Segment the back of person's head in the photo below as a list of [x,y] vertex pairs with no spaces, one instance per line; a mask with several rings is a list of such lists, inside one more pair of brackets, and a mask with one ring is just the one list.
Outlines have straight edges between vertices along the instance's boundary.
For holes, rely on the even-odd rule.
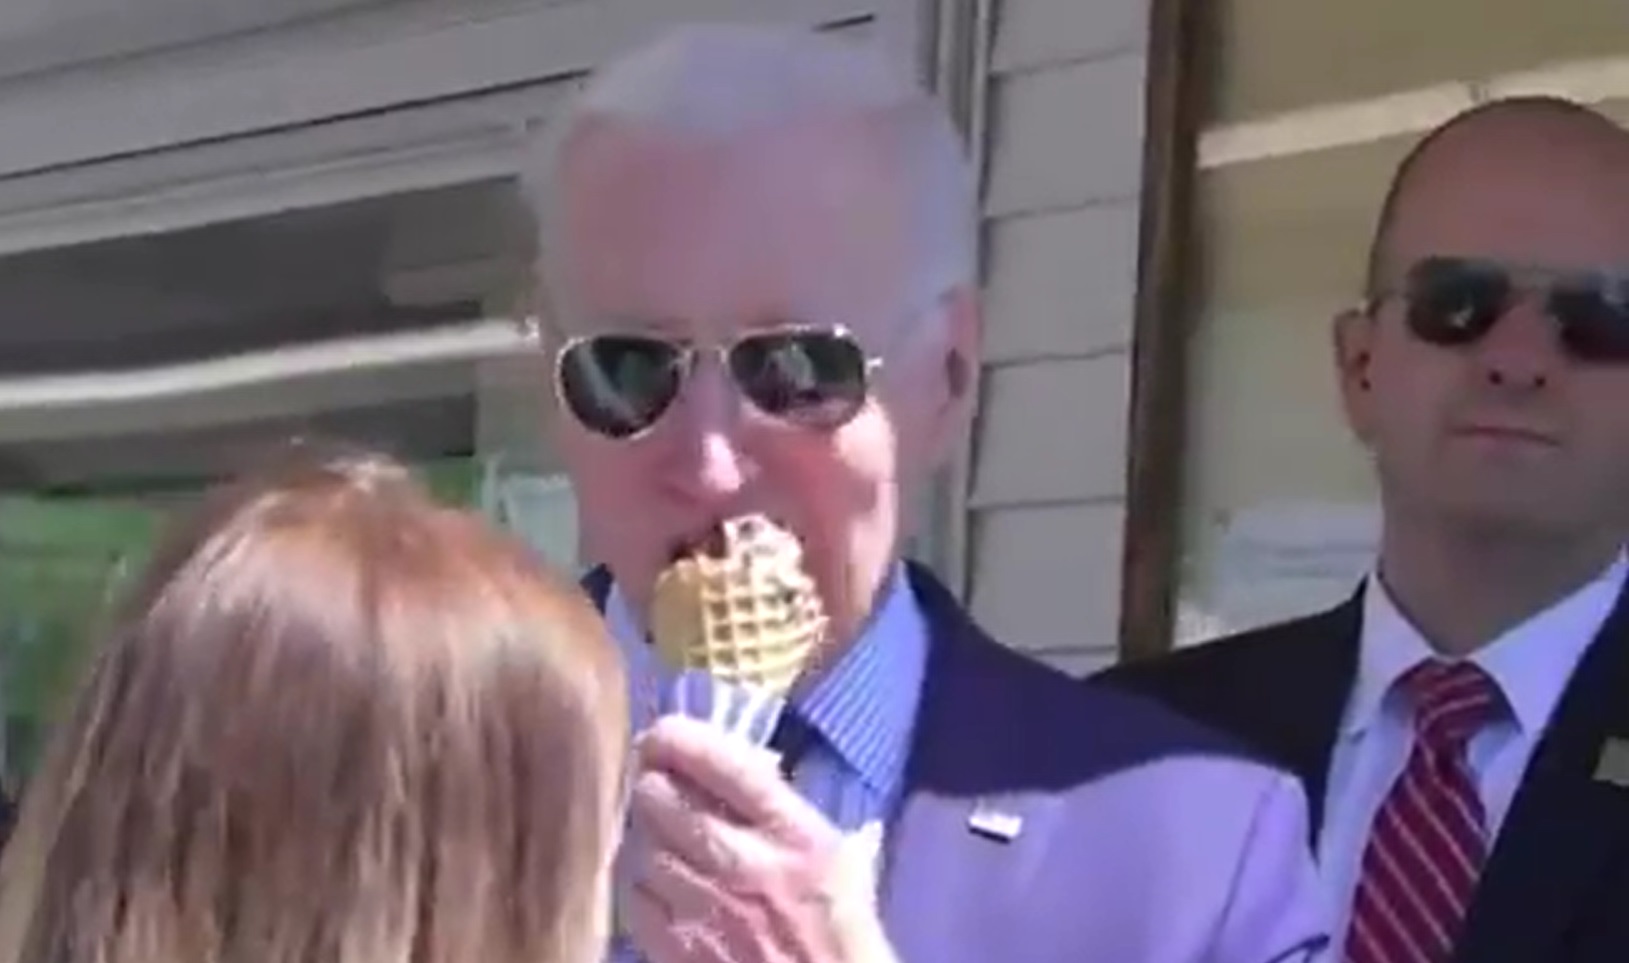
[[376,455],[305,447],[269,470],[218,489],[160,549],[93,665],[24,801],[20,823],[0,867],[0,963],[586,963],[603,951],[610,858],[619,833],[627,717],[622,669],[597,615],[575,586],[541,571],[524,550],[467,513],[436,504],[401,467]]

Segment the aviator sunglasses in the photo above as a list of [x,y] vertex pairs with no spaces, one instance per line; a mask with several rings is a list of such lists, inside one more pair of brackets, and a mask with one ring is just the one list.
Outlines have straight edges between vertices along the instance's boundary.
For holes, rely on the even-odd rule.
[[722,344],[709,346],[646,334],[611,333],[569,338],[557,352],[554,369],[555,390],[561,402],[584,428],[609,439],[630,440],[648,432],[675,403],[703,353],[716,355],[732,383],[752,406],[772,418],[805,427],[832,431],[853,419],[864,405],[881,359],[868,355],[850,330],[840,326],[792,324],[748,332]]
[[1362,310],[1371,314],[1389,297],[1399,297],[1405,305],[1405,321],[1412,334],[1423,342],[1444,347],[1469,346],[1487,335],[1523,297],[1534,297],[1557,328],[1559,341],[1568,355],[1578,361],[1619,364],[1629,363],[1629,272],[1567,271],[1515,267],[1488,259],[1438,256],[1419,260],[1408,271],[1401,289],[1383,292],[1369,299]]

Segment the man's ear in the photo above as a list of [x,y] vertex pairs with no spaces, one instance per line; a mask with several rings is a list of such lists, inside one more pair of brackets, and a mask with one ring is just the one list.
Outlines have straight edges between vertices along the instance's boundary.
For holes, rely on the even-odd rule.
[[1376,332],[1376,320],[1373,313],[1357,309],[1349,309],[1335,316],[1332,329],[1334,366],[1342,403],[1349,425],[1359,440],[1367,443],[1371,429],[1373,385],[1372,369]]
[[944,329],[943,353],[938,374],[942,388],[938,394],[933,427],[933,455],[941,464],[954,452],[978,402],[982,364],[982,321],[979,300],[971,286],[963,286],[948,294],[941,309]]

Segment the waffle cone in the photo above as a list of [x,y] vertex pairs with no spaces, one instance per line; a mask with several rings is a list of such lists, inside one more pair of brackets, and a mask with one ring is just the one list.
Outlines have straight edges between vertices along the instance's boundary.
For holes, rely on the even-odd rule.
[[653,643],[669,665],[682,670],[700,670],[726,683],[785,693],[803,674],[824,633],[826,620],[812,581],[802,568],[801,549],[793,535],[759,515],[724,522],[718,552],[698,551],[678,559],[657,579],[649,618]]

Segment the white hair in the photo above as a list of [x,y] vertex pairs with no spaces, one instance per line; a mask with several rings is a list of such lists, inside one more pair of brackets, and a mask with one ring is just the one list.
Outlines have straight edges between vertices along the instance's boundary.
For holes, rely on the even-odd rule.
[[819,115],[852,115],[880,119],[898,136],[901,181],[913,194],[908,207],[911,234],[918,249],[910,296],[927,299],[977,281],[978,187],[961,138],[945,107],[876,46],[844,40],[806,28],[718,24],[684,27],[599,68],[561,117],[550,124],[522,181],[537,220],[545,287],[558,280],[549,269],[556,237],[550,218],[559,189],[559,156],[588,121],[607,120],[727,141],[759,129]]

